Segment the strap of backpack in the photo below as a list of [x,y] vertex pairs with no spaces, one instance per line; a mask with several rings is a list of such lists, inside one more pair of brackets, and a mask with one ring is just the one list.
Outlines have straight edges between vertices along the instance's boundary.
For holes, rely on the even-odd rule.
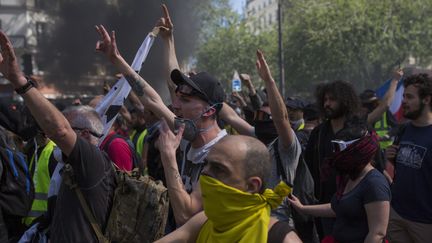
[[102,149],[102,150],[108,153],[108,149],[113,140],[122,136],[118,135],[119,134],[112,134],[109,138],[107,142],[106,141]]
[[287,183],[288,183],[287,178],[286,172],[282,164],[282,163],[279,152],[278,147],[278,142],[279,138],[277,138],[273,144],[273,146],[274,156],[276,160],[277,168],[278,175],[282,176],[283,181]]
[[84,211],[85,215],[97,237],[98,238],[98,242],[105,243],[109,243],[109,241],[103,234],[101,229],[89,207],[81,191],[73,178],[73,169],[71,165],[69,164],[65,164],[63,171],[63,177],[64,183],[70,187],[70,189],[74,190]]

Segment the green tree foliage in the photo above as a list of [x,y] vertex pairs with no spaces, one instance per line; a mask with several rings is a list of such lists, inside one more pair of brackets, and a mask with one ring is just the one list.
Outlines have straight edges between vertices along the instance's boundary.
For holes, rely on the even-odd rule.
[[429,49],[432,45],[432,31],[430,27],[432,22],[432,0],[382,0],[378,1],[366,0],[297,0],[285,4],[284,37],[286,78],[288,83],[298,90],[308,90],[311,84],[317,81],[341,79],[352,81],[358,88],[371,87],[377,87],[380,82],[388,77],[390,72],[399,62],[406,63],[409,56],[413,56],[422,64],[429,64],[431,60],[431,53]]
[[256,84],[260,83],[257,79],[255,64],[256,58],[256,50],[261,49],[265,52],[272,66],[273,73],[276,78],[277,74],[277,69],[275,69],[275,62],[276,54],[274,50],[275,42],[274,38],[276,34],[267,33],[263,33],[260,35],[254,35],[250,33],[242,22],[238,25],[232,25],[219,29],[214,36],[201,46],[197,53],[197,66],[198,70],[205,70],[216,75],[228,85],[232,78],[234,70],[243,73],[248,73],[252,75]]
[[276,63],[277,59],[276,50],[277,44],[276,33],[273,31],[262,32],[257,35],[250,32],[244,19],[241,19],[239,15],[231,10],[227,0],[213,0],[211,5],[209,5],[209,10],[206,14],[205,21],[208,25],[204,26],[201,32],[200,45],[197,50],[196,57],[198,71],[204,70],[216,75],[228,89],[235,69],[240,73],[247,73],[251,75],[255,84],[259,85],[260,81],[256,72],[255,64],[256,58],[256,50],[261,49],[266,55],[267,59],[271,66],[275,79],[277,75]]

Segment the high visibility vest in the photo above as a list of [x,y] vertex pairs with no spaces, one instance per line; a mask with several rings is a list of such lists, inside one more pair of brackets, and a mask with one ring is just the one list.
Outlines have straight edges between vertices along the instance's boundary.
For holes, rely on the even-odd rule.
[[[147,129],[144,129],[141,133],[137,134],[137,130],[134,130],[130,136],[130,139],[133,143],[135,147],[136,152],[138,153],[140,158],[142,157],[142,153],[144,141],[144,139],[147,134]],[[136,140],[136,136],[138,135],[138,137]]]
[[390,146],[393,142],[388,136],[389,128],[387,120],[387,112],[384,112],[384,113],[379,121],[378,121],[374,124],[374,128],[377,134],[380,138],[380,142],[379,142],[381,150],[382,149],[384,149]]
[[304,129],[305,125],[305,123],[303,123],[298,127],[297,131]]
[[[31,209],[24,221],[25,225],[30,225],[34,219],[42,215],[47,211],[47,207],[48,191],[50,182],[49,165],[49,160],[55,146],[56,146],[53,141],[49,141],[44,148],[41,153],[35,165],[35,168],[33,176],[33,180],[35,192],[35,197],[32,204]],[[31,169],[34,161],[34,156],[33,154],[30,164]]]

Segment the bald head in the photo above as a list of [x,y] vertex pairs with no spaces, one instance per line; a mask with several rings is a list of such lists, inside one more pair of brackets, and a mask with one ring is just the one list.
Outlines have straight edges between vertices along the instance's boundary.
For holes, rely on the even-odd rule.
[[230,135],[223,138],[216,144],[212,147],[212,152],[216,153],[220,153],[229,158],[235,165],[239,167],[244,179],[247,179],[255,176],[260,178],[264,182],[266,181],[270,173],[270,156],[267,147],[261,142],[257,139],[249,136],[235,135]]

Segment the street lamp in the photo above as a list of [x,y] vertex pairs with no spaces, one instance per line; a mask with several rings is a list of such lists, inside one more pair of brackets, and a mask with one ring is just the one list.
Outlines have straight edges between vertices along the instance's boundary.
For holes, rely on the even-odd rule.
[[284,63],[283,49],[282,38],[282,0],[279,0],[278,3],[278,41],[279,61],[279,78],[280,80],[279,87],[282,97],[285,98],[285,82]]

